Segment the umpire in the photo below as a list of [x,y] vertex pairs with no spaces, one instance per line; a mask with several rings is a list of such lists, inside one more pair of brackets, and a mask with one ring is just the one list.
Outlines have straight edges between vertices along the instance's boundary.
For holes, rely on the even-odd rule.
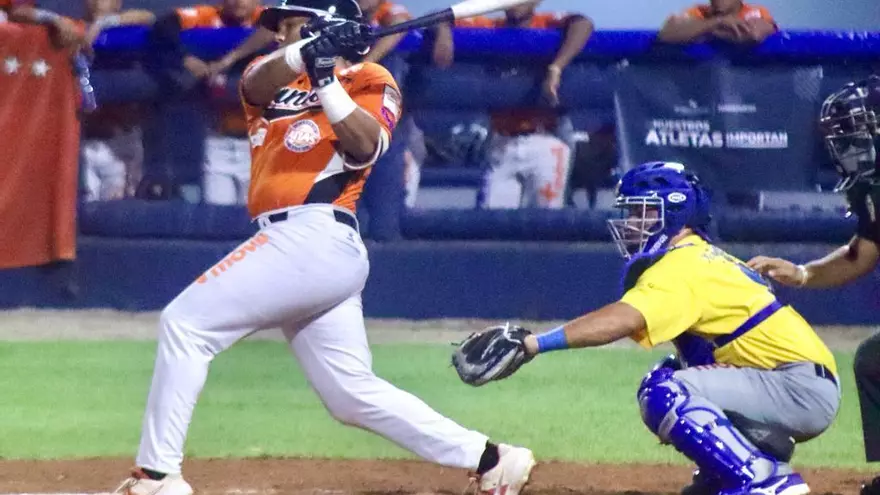
[[[857,83],[850,83],[826,99],[822,107],[820,123],[826,146],[841,177],[834,191],[846,194],[850,211],[858,220],[857,232],[848,244],[819,259],[803,265],[797,265],[782,259],[759,256],[748,262],[751,267],[788,286],[816,288],[828,288],[847,284],[873,271],[880,260],[880,157],[877,149],[880,139],[880,77],[874,76]],[[866,458],[868,462],[880,462],[880,333],[876,333],[859,345],[855,356],[854,371],[860,401]],[[880,475],[862,486],[861,495],[880,495]]]

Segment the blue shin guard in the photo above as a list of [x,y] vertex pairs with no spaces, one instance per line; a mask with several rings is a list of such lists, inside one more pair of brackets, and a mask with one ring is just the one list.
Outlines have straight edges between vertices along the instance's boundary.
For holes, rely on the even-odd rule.
[[745,487],[775,474],[776,461],[760,451],[738,432],[721,410],[703,398],[690,395],[685,387],[674,378],[674,371],[668,368],[660,368],[649,373],[642,382],[638,394],[642,418],[649,429],[665,443],[672,444],[677,450],[696,463],[702,472],[716,476],[727,490]]

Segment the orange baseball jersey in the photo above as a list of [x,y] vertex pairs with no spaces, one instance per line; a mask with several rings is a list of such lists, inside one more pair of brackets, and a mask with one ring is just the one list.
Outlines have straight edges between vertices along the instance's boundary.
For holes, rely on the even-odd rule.
[[[741,20],[762,19],[774,24],[775,22],[768,9],[762,6],[746,4],[744,3],[741,9],[737,15]],[[698,19],[705,19],[713,16],[711,7],[707,5],[698,5],[687,10],[684,15],[690,17]]]
[[[251,105],[241,96],[247,120],[252,162],[248,207],[252,217],[280,208],[316,203],[334,204],[354,211],[371,168],[350,162],[339,148],[338,139],[321,107],[320,101],[307,76],[303,75],[278,91],[274,100],[264,108]],[[396,82],[388,71],[378,64],[367,62],[336,72],[339,81],[356,103],[378,121],[389,142],[402,110],[402,97]],[[246,71],[254,66],[255,60]]]
[[[539,131],[553,132],[558,124],[558,116],[554,110],[546,108],[540,108],[524,109],[515,108],[511,109],[497,110],[491,113],[491,125],[494,131],[503,135],[516,135],[532,133]],[[570,15],[564,13],[535,13],[524,28],[531,29],[561,29]],[[483,28],[504,28],[509,27],[506,17],[489,18],[485,17],[475,17],[456,21],[456,26],[460,27]]]
[[[200,5],[190,7],[176,9],[180,21],[181,29],[185,30],[195,28],[218,28],[227,26],[226,19],[223,15],[223,11],[222,6]],[[249,19],[241,25],[245,27],[249,27],[255,25],[264,7],[261,6],[254,9]]]
[[388,2],[387,0],[383,0],[378,6],[376,10],[370,18],[370,23],[376,26],[387,26],[392,24],[394,17],[403,16],[408,19],[412,17],[405,6]]

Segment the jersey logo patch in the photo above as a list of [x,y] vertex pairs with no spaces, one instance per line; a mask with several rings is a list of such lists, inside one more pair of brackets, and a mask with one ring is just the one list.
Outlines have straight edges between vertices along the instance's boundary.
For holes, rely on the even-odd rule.
[[383,104],[381,114],[386,123],[390,129],[394,129],[400,116],[401,108],[401,97],[399,91],[391,85],[386,84],[384,89],[383,100]]
[[292,123],[285,134],[284,141],[285,147],[291,151],[298,153],[305,153],[315,148],[321,140],[321,135],[320,130],[317,124],[311,120],[303,120]]

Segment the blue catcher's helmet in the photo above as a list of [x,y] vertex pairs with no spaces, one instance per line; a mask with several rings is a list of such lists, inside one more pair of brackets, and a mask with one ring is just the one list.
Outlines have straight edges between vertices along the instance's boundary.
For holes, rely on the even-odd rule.
[[624,174],[618,184],[615,206],[622,210],[622,218],[608,221],[612,236],[622,255],[627,259],[640,254],[654,254],[666,248],[673,237],[687,226],[706,238],[711,218],[709,211],[709,197],[696,175],[687,171],[682,163],[668,162],[650,162],[638,166]]
[[860,180],[874,180],[880,178],[880,173],[876,173],[880,163],[880,154],[877,149],[880,144],[880,77],[872,76],[862,81],[849,83],[826,99],[822,107],[820,117],[820,127],[828,150],[841,178],[834,191],[846,191]]

